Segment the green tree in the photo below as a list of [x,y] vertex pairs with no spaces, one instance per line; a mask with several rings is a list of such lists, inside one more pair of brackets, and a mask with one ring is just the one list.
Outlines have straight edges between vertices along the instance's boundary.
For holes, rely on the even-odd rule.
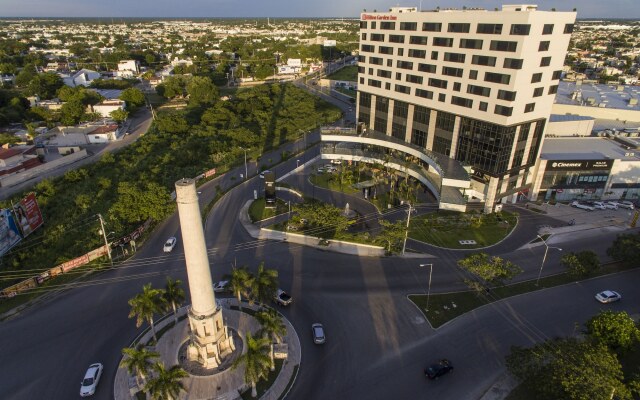
[[195,106],[204,106],[214,104],[219,96],[218,91],[209,78],[207,77],[194,76],[189,81],[186,87],[187,94],[189,95],[189,104]]
[[616,312],[608,310],[601,312],[587,321],[586,325],[589,336],[613,349],[618,349],[627,350],[636,342],[640,339],[640,331],[633,320],[626,311]]
[[130,223],[135,223],[144,221],[151,218],[157,221],[163,220],[173,210],[170,194],[166,188],[154,182],[148,182],[144,184],[134,183],[125,181],[118,184],[117,193],[117,201],[112,207],[110,212],[115,216],[123,221]]
[[401,220],[394,222],[390,222],[381,218],[379,222],[383,229],[376,235],[375,241],[378,242],[386,243],[388,253],[392,253],[394,251],[401,251],[401,250],[406,233],[406,223]]
[[60,120],[63,125],[68,126],[72,126],[77,124],[81,121],[85,114],[86,107],[80,100],[74,99],[63,104],[60,110]]
[[181,288],[182,280],[174,280],[170,277],[167,277],[166,281],[165,288],[162,294],[165,302],[168,307],[166,311],[172,310],[174,315],[174,322],[177,326],[178,321],[177,314],[177,310],[185,300],[185,291]]
[[231,275],[227,276],[229,280],[229,288],[237,299],[239,308],[241,309],[241,302],[243,297],[247,298],[250,296],[251,290],[254,285],[253,282],[254,278],[249,271],[244,267],[239,268],[233,268]]
[[506,361],[507,368],[515,376],[539,399],[572,399],[579,400],[610,399],[613,392],[618,399],[631,399],[630,390],[625,386],[622,368],[616,356],[603,344],[590,341],[579,341],[573,338],[560,338],[550,340],[527,349],[518,347],[512,347],[511,354],[507,356]]
[[574,277],[579,278],[587,277],[597,271],[600,267],[600,262],[596,253],[592,251],[583,251],[576,253],[572,252],[562,256],[561,262],[567,269],[568,274]]
[[607,249],[607,255],[614,259],[630,265],[636,265],[640,264],[640,233],[632,233],[628,234],[619,234],[609,249]]
[[266,379],[268,375],[271,365],[271,360],[268,354],[270,349],[270,342],[268,338],[264,337],[260,337],[254,338],[250,332],[246,332],[245,343],[247,351],[237,358],[233,363],[232,368],[237,368],[240,364],[245,364],[245,373],[244,377],[245,383],[250,385],[252,389],[251,396],[256,398],[257,394],[256,384],[262,379]]
[[62,79],[56,73],[45,73],[34,76],[30,81],[27,88],[27,93],[38,96],[43,99],[49,99],[53,98],[58,90],[64,85]]
[[128,88],[123,90],[119,98],[125,101],[128,110],[132,112],[145,104],[146,100],[143,92],[136,88]]
[[140,345],[136,348],[125,348],[121,350],[124,357],[121,363],[127,370],[131,374],[135,374],[137,384],[140,385],[146,378],[148,372],[153,364],[153,360],[160,357],[160,353],[148,350],[145,346]]
[[162,400],[173,400],[177,399],[181,391],[185,391],[187,390],[182,380],[190,375],[185,371],[180,366],[176,365],[167,370],[163,363],[156,363],[153,368],[154,370],[154,376],[148,380],[145,386],[145,390],[149,392],[153,399]]
[[332,205],[324,203],[312,202],[313,203],[303,205],[296,207],[299,217],[307,219],[309,227],[324,228],[320,231],[319,236],[331,238],[337,231],[343,231],[349,226],[349,219],[343,214],[343,210]]
[[158,85],[158,87],[162,86],[161,90],[163,93],[158,92],[162,96],[169,99],[177,97],[184,97],[186,90],[185,91],[186,82],[183,76],[170,76],[165,79],[162,85]]
[[261,326],[259,334],[270,339],[270,352],[271,370],[275,369],[273,346],[273,341],[279,343],[286,333],[287,331],[286,327],[279,313],[274,308],[269,308],[261,311],[256,314],[255,317]]
[[264,262],[261,262],[259,266],[255,277],[252,281],[252,288],[251,292],[253,300],[266,303],[273,298],[278,287],[278,274],[277,270],[271,269],[265,269]]
[[128,117],[128,112],[124,110],[120,109],[118,109],[111,111],[110,114],[109,114],[113,120],[120,124],[124,122]]
[[[496,256],[490,256],[485,253],[477,253],[468,256],[458,261],[459,266],[472,274],[477,278],[481,280],[480,287],[483,287],[487,284],[495,285],[502,284],[504,280],[508,280],[522,272],[522,269],[509,261]],[[480,288],[472,281],[467,279],[466,283],[471,287],[475,289]]]
[[140,327],[144,321],[147,321],[151,327],[154,339],[157,343],[157,338],[155,330],[154,320],[154,316],[162,311],[164,307],[164,302],[162,290],[158,289],[153,289],[151,284],[143,285],[143,292],[138,294],[127,303],[131,306],[129,317],[130,318],[136,317],[136,326]]

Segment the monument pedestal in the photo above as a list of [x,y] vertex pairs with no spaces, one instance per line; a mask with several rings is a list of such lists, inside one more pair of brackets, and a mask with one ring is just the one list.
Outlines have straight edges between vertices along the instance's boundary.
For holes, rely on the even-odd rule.
[[196,361],[202,364],[204,367],[209,369],[218,367],[225,356],[235,350],[233,339],[223,322],[222,312],[219,306],[211,315],[196,315],[193,310],[189,310],[190,343],[187,354],[190,361]]

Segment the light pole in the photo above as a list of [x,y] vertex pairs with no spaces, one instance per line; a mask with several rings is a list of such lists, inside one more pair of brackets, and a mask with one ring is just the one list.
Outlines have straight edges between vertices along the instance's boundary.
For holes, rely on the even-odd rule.
[[406,244],[408,236],[408,231],[410,223],[410,216],[412,211],[412,207],[410,203],[407,204],[409,204],[409,208],[408,210],[406,227],[405,231],[405,235],[403,243],[402,252],[403,256],[405,254]]
[[296,169],[299,167],[300,161],[298,158],[296,161],[297,164]]
[[247,158],[247,149],[245,148],[240,147],[243,151],[244,149],[244,155],[245,173],[245,179],[246,181],[248,177]]
[[562,249],[558,247],[550,246],[547,245],[545,240],[539,235],[536,236],[542,241],[542,242],[545,246],[545,250],[541,265],[538,276],[536,282],[536,286],[539,286],[539,282],[544,265],[547,255],[549,248],[558,249],[556,250],[562,251]]
[[431,264],[421,264],[418,266],[423,267],[427,267],[427,265],[430,269],[429,276],[428,288],[427,299],[426,311],[428,312],[429,310],[430,290],[432,278],[432,272],[433,264],[429,263]]

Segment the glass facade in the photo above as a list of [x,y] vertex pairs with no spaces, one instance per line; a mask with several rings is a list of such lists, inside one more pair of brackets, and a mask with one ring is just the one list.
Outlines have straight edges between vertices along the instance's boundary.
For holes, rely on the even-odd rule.
[[513,143],[515,138],[516,126],[507,127],[468,118],[462,118],[460,130],[459,143],[456,159],[467,163],[491,175],[496,176],[502,175],[507,171]]

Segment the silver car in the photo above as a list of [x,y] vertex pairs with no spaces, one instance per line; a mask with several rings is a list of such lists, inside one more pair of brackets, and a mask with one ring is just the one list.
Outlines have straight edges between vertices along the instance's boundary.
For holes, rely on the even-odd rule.
[[314,323],[313,325],[312,323],[312,330],[313,340],[315,344],[324,344],[325,342],[325,334],[324,329],[322,324],[318,323]]
[[80,395],[81,397],[85,397],[92,396],[95,392],[97,386],[101,377],[103,369],[103,365],[100,363],[94,363],[96,364],[91,364],[85,374],[83,381],[81,382]]
[[604,291],[599,293],[595,295],[595,297],[599,302],[604,304],[613,302],[621,300],[621,295],[614,291],[606,290]]

